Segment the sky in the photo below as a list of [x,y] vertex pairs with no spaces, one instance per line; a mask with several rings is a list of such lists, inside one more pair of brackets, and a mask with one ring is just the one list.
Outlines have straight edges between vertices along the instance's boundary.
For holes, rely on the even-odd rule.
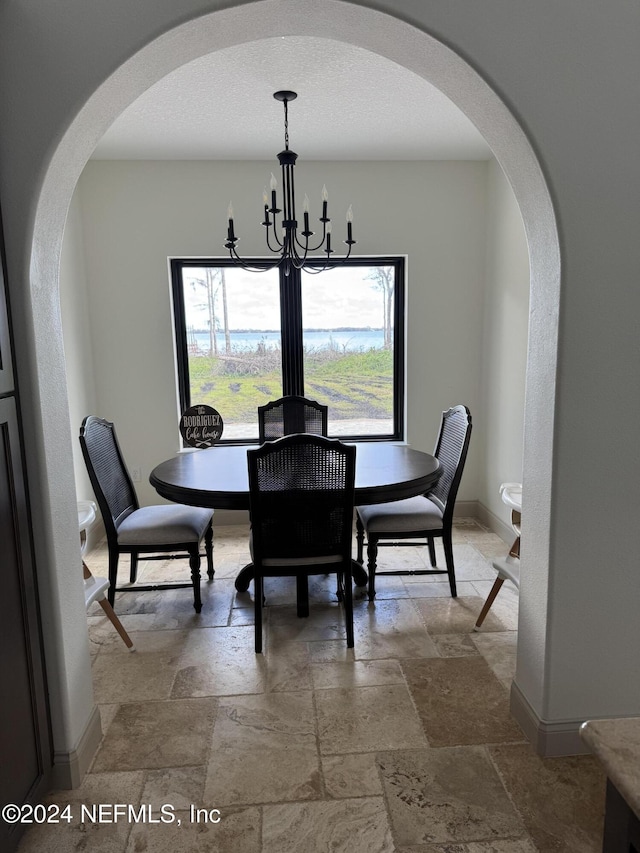
[[[383,328],[383,297],[372,281],[362,279],[367,272],[361,268],[342,267],[317,275],[303,275],[303,324],[305,328],[336,328],[349,326]],[[227,296],[229,327],[266,330],[280,328],[278,270],[255,273],[248,273],[240,268],[226,268]],[[203,286],[190,284],[195,279],[205,280],[204,270],[184,268],[186,326],[205,330],[207,326],[206,290]],[[221,319],[223,306],[219,297],[215,307]]]

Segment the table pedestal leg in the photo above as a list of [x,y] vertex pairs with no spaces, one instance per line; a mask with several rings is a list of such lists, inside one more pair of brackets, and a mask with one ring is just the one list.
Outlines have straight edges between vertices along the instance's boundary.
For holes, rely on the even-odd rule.
[[246,592],[249,588],[249,586],[254,576],[253,563],[249,563],[241,569],[236,578],[235,583],[235,587],[238,592]]
[[[249,563],[241,569],[236,578],[235,583],[235,587],[238,592],[247,592],[254,575],[253,570],[253,564]],[[368,581],[368,576],[364,567],[354,560],[352,560],[352,568],[353,580],[356,586],[363,587],[367,585]]]
[[358,587],[366,587],[368,583],[368,574],[362,565],[355,560],[352,560],[352,575],[354,584]]

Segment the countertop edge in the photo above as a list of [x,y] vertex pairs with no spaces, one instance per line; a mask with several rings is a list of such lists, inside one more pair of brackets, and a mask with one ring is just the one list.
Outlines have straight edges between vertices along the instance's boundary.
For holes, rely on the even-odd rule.
[[640,819],[640,717],[629,717],[625,718],[592,720],[585,721],[580,728],[580,735],[601,763],[608,777],[633,811]]

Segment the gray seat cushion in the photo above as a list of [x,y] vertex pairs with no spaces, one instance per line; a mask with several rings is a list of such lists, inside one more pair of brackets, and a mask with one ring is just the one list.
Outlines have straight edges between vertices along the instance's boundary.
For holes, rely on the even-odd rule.
[[398,501],[374,505],[357,506],[357,511],[365,529],[370,533],[382,534],[387,533],[408,533],[414,531],[442,529],[443,515],[438,506],[429,499],[423,496],[419,496]]
[[140,508],[132,513],[118,527],[118,542],[120,546],[150,548],[177,543],[197,543],[202,539],[212,518],[213,510],[176,504],[174,505],[157,505]]
[[[319,556],[315,557],[277,557],[264,559],[262,562],[263,568],[289,568],[298,566],[302,568],[332,564],[341,562],[343,558],[339,555],[334,554],[323,557]],[[251,559],[254,562],[253,534],[250,530],[249,543],[249,547]]]

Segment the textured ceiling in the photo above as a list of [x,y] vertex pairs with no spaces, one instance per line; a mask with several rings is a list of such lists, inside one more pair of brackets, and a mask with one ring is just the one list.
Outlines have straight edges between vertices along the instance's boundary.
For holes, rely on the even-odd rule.
[[445,95],[423,79],[377,54],[337,41],[307,37],[283,37],[251,42],[206,55],[177,69],[149,89],[121,115],[103,137],[92,156],[97,159],[231,159],[272,160],[284,146],[283,106],[272,98],[277,89],[293,89],[299,96],[289,107],[290,147],[306,160],[369,160],[488,159],[492,151],[470,121]]

